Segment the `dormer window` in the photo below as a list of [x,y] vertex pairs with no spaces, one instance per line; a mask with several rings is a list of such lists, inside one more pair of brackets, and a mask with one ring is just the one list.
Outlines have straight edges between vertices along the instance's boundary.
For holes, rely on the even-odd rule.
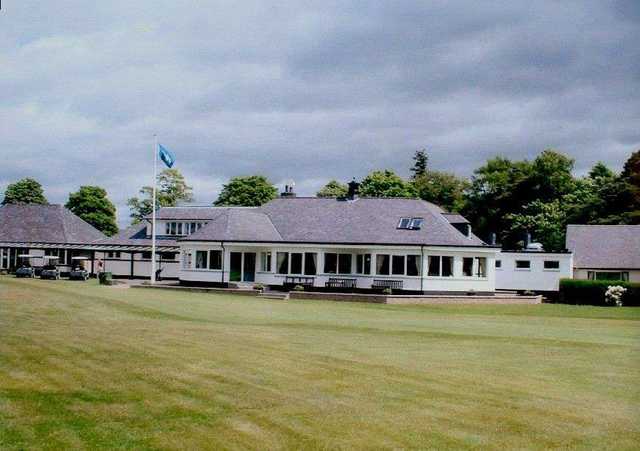
[[413,230],[420,230],[423,223],[423,218],[416,218],[404,217],[406,218],[401,218],[399,222],[397,227],[398,229]]

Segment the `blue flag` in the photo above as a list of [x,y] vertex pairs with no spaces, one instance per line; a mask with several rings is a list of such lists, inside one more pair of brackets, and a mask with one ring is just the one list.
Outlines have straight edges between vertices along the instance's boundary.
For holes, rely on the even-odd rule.
[[168,168],[172,168],[175,162],[175,157],[172,152],[167,149],[160,144],[158,144],[159,148],[159,156],[161,160],[165,163]]

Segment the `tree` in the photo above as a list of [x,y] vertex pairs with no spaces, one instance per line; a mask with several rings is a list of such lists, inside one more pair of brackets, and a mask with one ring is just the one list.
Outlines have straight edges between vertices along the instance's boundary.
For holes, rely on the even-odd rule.
[[65,207],[82,219],[95,227],[106,235],[111,236],[118,232],[118,228],[116,222],[116,209],[113,203],[108,199],[106,190],[97,186],[81,186],[77,192],[71,193]]
[[359,189],[359,194],[363,197],[416,197],[416,191],[412,184],[406,181],[389,169],[382,171],[373,171],[362,180]]
[[317,197],[326,198],[331,198],[335,197],[338,198],[347,196],[348,192],[348,186],[335,180],[331,180],[315,194]]
[[44,195],[43,189],[40,183],[31,178],[24,178],[14,183],[8,185],[1,205],[14,204],[37,204],[44,205],[48,204],[47,200]]
[[533,239],[541,243],[546,251],[556,252],[562,251],[565,247],[566,215],[560,200],[557,199],[550,202],[545,202],[537,200],[525,205],[520,213],[507,214],[506,218],[510,225],[508,233],[510,241],[515,241],[522,238],[527,231],[532,234]]
[[574,179],[572,175],[574,160],[552,149],[546,149],[532,163],[532,172],[529,179],[525,185],[525,189],[529,190],[531,200],[541,199],[545,201],[551,201],[571,192],[574,186]]
[[627,222],[634,224],[640,224],[640,150],[636,150],[625,163],[621,175],[622,180],[626,184],[625,191],[625,197],[628,202],[629,208],[627,215]]
[[[181,202],[193,202],[192,187],[187,185],[183,175],[176,169],[164,169],[157,177],[157,186],[156,207],[172,207],[177,205]],[[127,204],[130,208],[131,212],[131,216],[134,224],[139,222],[145,217],[152,213],[152,200],[153,188],[150,186],[143,186],[140,191],[142,198],[135,197],[127,200]]]
[[451,173],[431,170],[427,170],[426,172],[415,177],[413,181],[413,185],[419,198],[431,202],[444,208],[449,211],[460,211],[463,209],[465,200],[464,195],[470,184],[466,179],[458,177]]
[[259,206],[273,199],[277,196],[277,188],[271,184],[265,176],[259,175],[243,176],[232,178],[223,188],[218,198],[213,205],[217,206]]
[[426,152],[426,149],[423,149],[416,151],[414,157],[413,156],[414,164],[411,170],[412,174],[413,172],[412,178],[416,178],[426,173],[428,168],[428,162],[429,158]]

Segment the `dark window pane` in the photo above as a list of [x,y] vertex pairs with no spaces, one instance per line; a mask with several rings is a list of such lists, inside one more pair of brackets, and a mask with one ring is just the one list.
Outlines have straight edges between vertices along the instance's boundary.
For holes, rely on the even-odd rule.
[[449,256],[443,256],[442,259],[442,276],[445,277],[449,277],[453,276],[453,257]]
[[364,257],[364,274],[368,274],[367,275],[371,274],[371,254],[365,254]]
[[303,254],[301,253],[292,253],[290,254],[291,262],[291,268],[290,273],[293,274],[302,274],[302,270]]
[[324,256],[324,273],[333,274],[337,273],[337,254],[335,253],[325,253]]
[[407,275],[410,276],[418,276],[420,273],[420,256],[418,255],[408,255],[407,258]]
[[206,269],[207,267],[207,251],[196,251],[196,269]]
[[477,266],[476,273],[477,277],[485,277],[487,276],[486,272],[487,264],[487,258],[485,257],[478,257],[476,258],[477,262]]
[[304,271],[305,275],[316,275],[317,273],[317,253],[305,253],[305,264]]
[[440,274],[440,257],[438,256],[429,256],[428,259],[428,275],[431,276],[439,276]]
[[360,254],[356,255],[356,274],[362,274],[363,272],[363,265],[364,255]]
[[521,269],[529,269],[530,267],[530,261],[526,260],[516,260],[516,268]]
[[339,273],[342,274],[351,274],[352,270],[352,255],[350,254],[339,254]]
[[378,254],[376,257],[376,273],[380,275],[388,275],[390,270],[389,265],[390,267],[390,255]]
[[397,275],[404,275],[404,263],[405,257],[403,256],[396,255],[392,256],[392,274]]
[[469,277],[473,276],[473,258],[468,257],[464,257],[463,260],[463,275]]
[[209,269],[219,270],[222,269],[222,252],[217,250],[211,250],[209,254]]
[[495,262],[495,266],[496,268],[500,268],[502,267],[502,263],[501,260],[496,260]]
[[559,261],[555,260],[548,260],[544,261],[544,269],[559,269],[560,265],[559,266]]
[[284,252],[278,252],[277,255],[277,263],[278,273],[281,274],[287,274],[288,272],[288,253]]

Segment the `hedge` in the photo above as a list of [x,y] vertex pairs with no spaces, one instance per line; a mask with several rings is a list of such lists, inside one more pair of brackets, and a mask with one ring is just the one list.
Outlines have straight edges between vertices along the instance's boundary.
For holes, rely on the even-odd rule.
[[582,305],[609,306],[605,300],[605,293],[609,286],[616,285],[626,288],[627,290],[622,300],[624,306],[640,306],[640,284],[620,281],[562,279],[560,282],[560,294],[557,302],[565,304]]

